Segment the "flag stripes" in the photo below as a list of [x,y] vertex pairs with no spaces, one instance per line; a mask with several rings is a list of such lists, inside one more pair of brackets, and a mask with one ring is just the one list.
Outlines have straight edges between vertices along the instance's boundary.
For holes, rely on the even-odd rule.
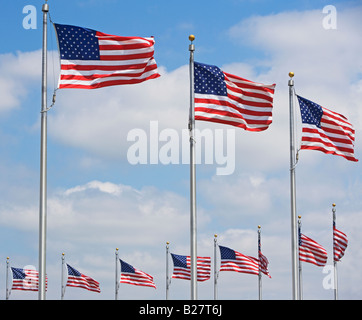
[[253,257],[244,255],[240,253],[229,248],[223,246],[219,246],[220,251],[221,259],[220,271],[233,271],[243,273],[253,274],[258,275],[259,273],[259,264],[257,259]]
[[[184,256],[170,253],[173,259],[174,267],[172,278],[175,278],[187,280],[191,280],[191,260],[190,256]],[[210,278],[211,270],[211,257],[197,257],[197,281],[205,281]]]
[[95,30],[75,26],[55,24],[57,34],[61,64],[61,69],[58,88],[74,88],[91,89],[117,85],[134,84],[159,77],[159,75],[154,57],[154,45],[155,41],[152,37],[148,38],[136,37],[126,37],[106,34]]
[[275,85],[266,85],[250,81],[223,71],[215,66],[194,62],[194,68],[195,82],[194,86],[195,94],[195,120],[203,120],[231,125],[242,128],[249,131],[262,131],[267,129],[272,122],[272,110]]
[[259,265],[260,271],[266,275],[270,278],[272,278],[271,277],[268,271],[268,266],[269,262],[267,258],[259,251]]
[[324,247],[319,244],[315,241],[308,237],[303,234],[300,233],[299,238],[299,260],[302,261],[314,264],[318,266],[325,266],[327,261],[327,252],[324,248]]
[[342,232],[336,228],[334,223],[333,228],[333,251],[334,261],[337,262],[343,257],[348,244],[347,235]]
[[[11,267],[12,272],[13,276],[12,290],[34,291],[38,291],[39,287],[39,275],[38,271],[30,269],[26,269],[18,268]],[[47,287],[47,276],[46,278],[46,289]]]
[[120,283],[125,283],[133,285],[142,286],[152,287],[156,289],[156,285],[153,281],[153,277],[150,275],[140,270],[138,270],[132,266],[125,262],[120,259],[119,258],[121,265],[121,274]]
[[351,123],[349,123],[347,118],[342,115],[321,106],[309,100],[297,95],[300,107],[302,120],[302,134],[301,149],[318,150],[328,154],[332,154],[341,156],[351,161],[358,161],[354,155],[354,151],[355,131]]
[[99,282],[98,282],[90,277],[83,274],[79,272],[79,271],[67,264],[68,274],[68,279],[66,285],[66,286],[73,287],[78,287],[91,291],[100,293],[100,291]]

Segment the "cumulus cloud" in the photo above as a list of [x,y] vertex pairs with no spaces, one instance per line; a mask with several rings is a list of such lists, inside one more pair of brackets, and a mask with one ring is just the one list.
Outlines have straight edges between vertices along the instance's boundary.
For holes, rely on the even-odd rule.
[[40,87],[40,82],[35,81],[41,79],[39,78],[41,74],[41,50],[31,52],[21,52],[5,54],[0,54],[0,94],[1,98],[0,103],[0,112],[8,111],[18,107],[23,99],[24,99],[29,92],[29,87],[31,87],[34,82]]

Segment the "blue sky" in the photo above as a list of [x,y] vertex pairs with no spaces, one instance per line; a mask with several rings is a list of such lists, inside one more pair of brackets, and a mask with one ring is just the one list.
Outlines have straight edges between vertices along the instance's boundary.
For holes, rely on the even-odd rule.
[[[189,34],[195,34],[195,60],[216,65],[228,72],[256,81],[276,85],[272,126],[265,132],[255,133],[211,123],[197,122],[197,129],[211,129],[214,138],[218,129],[235,131],[235,170],[231,175],[216,175],[217,163],[197,165],[198,254],[213,257],[213,234],[218,234],[219,243],[248,255],[256,256],[257,226],[262,225],[262,252],[269,258],[271,279],[263,277],[263,298],[268,299],[291,299],[290,232],[288,71],[295,71],[295,88],[297,93],[346,116],[356,128],[355,155],[361,159],[362,108],[361,9],[360,1],[274,1],[252,0],[205,1],[184,1],[173,4],[168,1],[144,1],[128,2],[113,0],[49,1],[51,19],[55,22],[83,26],[111,34],[130,36],[155,36],[155,56],[162,77],[139,85],[104,88],[97,90],[58,90],[56,104],[48,113],[48,206],[47,271],[49,280],[48,299],[60,299],[60,269],[62,251],[69,264],[100,282],[102,293],[98,294],[75,288],[67,288],[65,299],[114,299],[114,251],[118,247],[121,258],[135,267],[153,275],[158,289],[121,285],[119,299],[165,299],[165,242],[170,241],[171,252],[189,255],[189,164],[130,164],[126,154],[133,143],[126,138],[132,129],[142,130],[150,140],[151,121],[157,121],[158,133],[175,130],[182,154],[182,130],[187,128],[189,101],[188,59]],[[0,48],[0,273],[5,278],[5,261],[8,256],[13,267],[38,266],[38,239],[41,77],[42,1],[18,1],[2,2],[0,35],[3,44]],[[338,268],[340,299],[362,299],[360,268],[362,261],[360,229],[362,180],[360,164],[316,151],[301,151],[297,168],[297,212],[302,216],[303,232],[323,245],[331,258],[331,203],[337,203],[337,226],[349,237],[349,246]],[[250,275],[224,272],[219,278],[219,299],[257,299],[257,278]],[[333,292],[322,285],[328,275],[314,265],[303,264],[303,286],[305,299],[333,299]],[[55,33],[49,23],[48,97],[49,103],[58,78],[59,64]],[[170,285],[170,298],[189,299],[190,282],[174,279]],[[37,8],[37,29],[25,29],[23,9],[28,4]],[[323,23],[326,16],[322,11],[327,4],[336,7],[337,28],[325,29]],[[199,299],[213,299],[213,286],[211,281],[199,284]],[[11,299],[38,299],[35,293],[12,291]],[[0,300],[5,298],[4,281],[0,281]],[[299,139],[301,127],[297,118],[296,123]],[[156,141],[148,140],[149,151]],[[159,140],[159,149],[166,144]]]

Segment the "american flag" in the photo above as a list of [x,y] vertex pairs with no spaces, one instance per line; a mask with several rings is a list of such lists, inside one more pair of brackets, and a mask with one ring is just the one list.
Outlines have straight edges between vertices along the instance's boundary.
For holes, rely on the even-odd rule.
[[272,278],[271,277],[268,271],[268,266],[269,262],[267,258],[259,251],[259,261],[260,271],[266,275],[270,278]]
[[160,76],[157,70],[157,65],[154,58],[154,41],[153,37],[148,38],[136,37],[129,37],[110,35],[91,29],[70,25],[54,24],[57,35],[61,66],[60,78],[58,88],[76,88],[91,89],[109,86],[140,83]]
[[223,246],[219,246],[220,251],[221,259],[220,271],[233,271],[237,272],[244,273],[259,275],[259,264],[258,259],[253,257],[244,255],[240,253],[229,248]]
[[91,291],[100,293],[100,289],[99,282],[98,282],[90,277],[83,274],[79,272],[79,271],[67,264],[68,274],[68,279],[66,285],[66,286],[73,287],[78,287]]
[[120,283],[127,283],[132,285],[145,286],[152,287],[156,289],[156,286],[153,280],[152,276],[142,271],[138,270],[129,264],[125,262],[120,259],[121,267],[121,276]]
[[[172,278],[175,278],[189,280],[191,279],[191,260],[190,256],[171,254],[173,260],[174,268]],[[197,281],[205,281],[210,279],[211,269],[211,257],[197,257]]]
[[253,82],[225,72],[216,66],[194,62],[194,80],[195,102],[195,120],[201,120],[227,124],[242,128],[249,131],[262,131],[267,129],[272,122],[272,112],[275,84],[269,85]]
[[[17,268],[11,267],[13,276],[12,290],[34,291],[38,291],[39,285],[39,275],[38,271],[31,269],[27,269]],[[46,287],[47,285],[47,277],[46,279]]]
[[299,232],[299,260],[302,261],[314,264],[318,266],[325,266],[327,261],[327,251],[319,244],[315,241],[310,238]]
[[301,111],[302,125],[302,134],[301,149],[318,150],[328,154],[339,155],[351,161],[358,161],[354,155],[354,151],[355,131],[351,123],[348,122],[347,118],[342,115],[332,111],[302,97],[297,95]]
[[268,271],[268,266],[269,262],[267,258],[262,254],[261,249],[261,239],[260,234],[259,232],[258,243],[258,254],[259,266],[260,272],[265,273],[263,274],[267,275],[270,279],[271,277]]
[[341,258],[343,257],[348,244],[347,235],[342,232],[335,227],[335,223],[333,223],[333,242],[334,246],[333,248],[334,256],[334,260],[335,262],[340,261]]

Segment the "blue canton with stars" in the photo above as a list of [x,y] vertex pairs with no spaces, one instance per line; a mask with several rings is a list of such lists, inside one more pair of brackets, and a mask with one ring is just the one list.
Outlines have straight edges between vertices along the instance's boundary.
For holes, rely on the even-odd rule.
[[187,257],[185,256],[175,254],[171,254],[173,260],[174,266],[185,268],[187,268]]
[[221,259],[233,260],[237,260],[236,259],[235,251],[229,248],[221,246],[219,246],[220,249]]
[[320,128],[321,126],[321,119],[323,114],[323,110],[321,106],[311,101],[297,95],[297,96],[299,103],[301,112],[302,122],[305,123],[314,125]]
[[79,277],[81,276],[81,273],[79,271],[67,264],[68,274],[71,275]]
[[11,267],[13,274],[13,279],[25,279],[26,277],[26,275],[23,269]]
[[96,31],[94,30],[80,27],[67,25],[54,24],[57,34],[59,45],[60,57],[61,59],[76,60],[99,60],[100,58],[98,38],[96,36]]
[[121,272],[130,273],[136,273],[135,269],[134,268],[134,267],[129,264],[125,262],[120,259],[121,267]]
[[204,64],[196,62],[194,62],[194,87],[195,93],[206,94],[218,95],[223,96],[227,96],[227,90],[225,82],[225,77],[223,72],[218,67],[211,65]]

